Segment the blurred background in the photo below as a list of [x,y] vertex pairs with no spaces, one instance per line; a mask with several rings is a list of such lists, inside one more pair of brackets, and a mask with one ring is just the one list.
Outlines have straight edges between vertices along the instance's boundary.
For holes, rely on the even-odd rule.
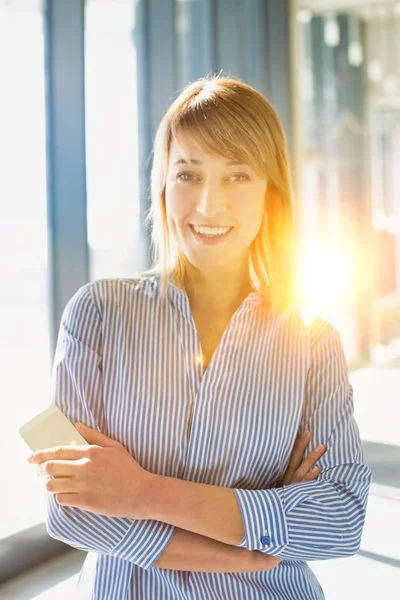
[[149,265],[149,237],[143,221],[147,208],[152,141],[161,116],[182,87],[197,78],[219,71],[242,79],[270,98],[283,122],[289,144],[296,197],[297,270],[303,301],[332,323],[341,335],[354,391],[356,417],[374,478],[360,553],[350,558],[309,563],[321,582],[328,600],[397,598],[400,579],[400,1],[385,0],[0,0],[0,359],[2,482],[0,497],[0,598],[34,599],[71,598],[85,554],[49,538],[44,527],[45,494],[43,482],[25,461],[30,451],[18,435],[20,425],[50,404],[52,359],[62,311],[79,286],[103,277],[133,277]]

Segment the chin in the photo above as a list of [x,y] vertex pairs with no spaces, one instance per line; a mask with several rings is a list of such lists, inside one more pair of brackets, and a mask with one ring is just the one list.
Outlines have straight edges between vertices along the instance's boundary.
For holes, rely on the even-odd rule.
[[197,256],[189,253],[184,255],[186,259],[192,266],[201,271],[207,271],[213,269],[219,269],[231,266],[233,261],[235,260],[235,257],[230,257],[226,255],[216,256],[211,256],[207,257],[203,256]]

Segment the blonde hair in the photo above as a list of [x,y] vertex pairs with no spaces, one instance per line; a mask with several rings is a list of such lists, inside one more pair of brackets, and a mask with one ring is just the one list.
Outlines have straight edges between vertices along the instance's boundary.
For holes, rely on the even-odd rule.
[[172,277],[174,283],[183,289],[184,285],[186,259],[180,252],[176,241],[168,228],[165,197],[166,181],[170,150],[172,141],[185,133],[191,134],[202,149],[250,165],[261,176],[265,176],[268,180],[264,213],[260,229],[250,247],[249,266],[251,277],[265,295],[269,298],[271,310],[275,313],[287,311],[294,303],[294,248],[292,188],[287,148],[284,131],[278,116],[271,103],[253,88],[236,79],[217,76],[197,80],[185,88],[171,105],[161,121],[155,137],[153,161],[151,176],[151,206],[147,218],[150,223],[153,253],[153,267],[145,274],[160,274],[162,295],[166,293],[168,278]]

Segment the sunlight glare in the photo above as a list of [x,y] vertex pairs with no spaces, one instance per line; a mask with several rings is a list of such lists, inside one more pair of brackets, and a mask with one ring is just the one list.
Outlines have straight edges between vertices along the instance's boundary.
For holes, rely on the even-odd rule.
[[319,310],[324,309],[328,310],[340,304],[346,303],[353,297],[355,290],[355,275],[353,267],[354,262],[351,250],[347,248],[320,247],[316,244],[307,246],[301,254],[299,272],[300,281],[298,283],[302,299],[311,308]]

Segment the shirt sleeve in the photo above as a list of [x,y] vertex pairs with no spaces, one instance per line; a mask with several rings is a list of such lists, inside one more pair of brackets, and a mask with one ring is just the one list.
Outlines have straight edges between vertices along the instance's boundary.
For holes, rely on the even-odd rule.
[[311,362],[306,383],[302,425],[301,429],[311,429],[312,438],[307,448],[305,455],[322,442],[328,448],[318,462],[321,469],[318,479],[308,482],[297,483],[277,488],[260,490],[233,489],[241,511],[245,534],[237,546],[278,556],[283,559],[304,560],[319,560],[349,556],[359,551],[366,512],[368,494],[373,474],[366,462],[358,427],[354,417],[353,389],[348,379],[348,369],[339,333],[331,327],[311,349]]
[[[92,284],[87,284],[78,290],[68,303],[63,313],[57,343],[52,372],[52,404],[58,406],[73,423],[80,421],[92,428],[104,431],[102,360],[102,327],[100,314],[92,297]],[[47,493],[46,529],[50,536],[78,549],[111,555],[134,563],[146,570],[153,566],[172,538],[175,530],[175,526],[152,520],[140,520],[112,517],[93,513],[78,508],[58,505],[54,494]]]

